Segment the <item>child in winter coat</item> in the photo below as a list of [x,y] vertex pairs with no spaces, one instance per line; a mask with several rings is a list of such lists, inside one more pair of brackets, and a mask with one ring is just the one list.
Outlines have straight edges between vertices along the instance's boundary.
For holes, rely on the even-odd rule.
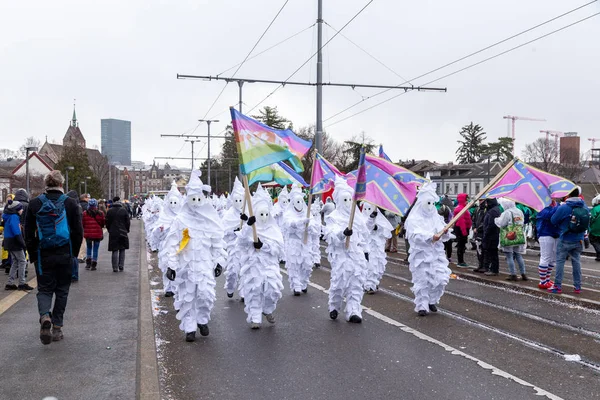
[[[26,265],[25,250],[25,244],[21,229],[20,217],[23,212],[23,205],[18,201],[9,200],[2,216],[4,223],[4,241],[3,246],[10,254],[12,262],[9,274],[9,278],[5,288],[7,290],[31,290],[34,289],[27,284],[25,274]],[[19,285],[15,285],[17,273],[18,273]]]

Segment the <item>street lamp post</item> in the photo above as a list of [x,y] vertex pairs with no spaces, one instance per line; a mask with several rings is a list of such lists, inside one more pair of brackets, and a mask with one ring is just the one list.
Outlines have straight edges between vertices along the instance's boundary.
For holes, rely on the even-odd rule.
[[70,170],[74,170],[74,167],[72,166],[67,166],[66,169],[66,191],[68,194],[69,190],[69,172]]
[[90,176],[86,176],[85,179],[84,186],[85,194],[87,194],[87,181],[91,179],[91,177]]
[[214,122],[219,122],[219,120],[210,120],[200,119],[199,122],[206,122],[208,127],[207,137],[208,159],[207,170],[208,180],[207,184],[210,185],[211,183],[211,154],[210,149],[211,151],[210,142],[210,131],[211,123]]
[[83,189],[84,182],[80,182],[79,185],[79,193],[82,194],[83,194],[82,187]]
[[26,147],[26,189],[28,194],[30,194],[30,183],[29,164],[29,156],[30,152],[34,152],[38,150],[39,149],[35,146],[29,146],[31,147]]

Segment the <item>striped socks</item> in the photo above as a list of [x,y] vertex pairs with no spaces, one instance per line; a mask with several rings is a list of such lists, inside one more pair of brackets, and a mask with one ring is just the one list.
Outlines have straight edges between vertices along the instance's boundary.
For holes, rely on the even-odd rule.
[[538,269],[539,273],[540,280],[540,284],[544,284],[548,281],[547,277],[548,275],[548,271],[549,267],[539,265]]
[[549,283],[551,278],[552,273],[554,266],[550,265],[547,267],[547,271],[545,279],[545,283]]

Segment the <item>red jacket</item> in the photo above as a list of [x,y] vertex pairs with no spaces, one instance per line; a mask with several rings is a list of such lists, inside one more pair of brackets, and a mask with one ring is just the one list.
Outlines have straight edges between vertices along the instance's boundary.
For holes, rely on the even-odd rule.
[[83,214],[82,222],[84,230],[84,239],[103,240],[103,228],[105,225],[105,219],[104,214],[100,211],[96,211],[95,217],[92,217],[86,210]]
[[[469,212],[467,210],[456,223],[455,227],[461,230],[463,236],[468,236],[470,230],[472,226],[472,220]],[[467,204],[467,194],[462,193],[457,195],[458,205],[454,211],[454,215],[457,215]]]

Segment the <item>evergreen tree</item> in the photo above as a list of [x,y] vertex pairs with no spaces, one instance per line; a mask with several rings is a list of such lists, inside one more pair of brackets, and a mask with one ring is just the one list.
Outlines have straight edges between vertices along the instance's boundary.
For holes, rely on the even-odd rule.
[[484,153],[491,156],[491,161],[498,162],[503,164],[509,162],[513,157],[513,142],[512,138],[508,137],[502,137],[496,142],[492,142],[485,146],[483,152]]
[[293,125],[291,121],[280,115],[276,107],[265,106],[263,109],[259,110],[259,114],[251,117],[272,128],[281,130],[286,129],[293,129]]
[[457,141],[460,145],[456,152],[457,158],[457,162],[460,164],[468,164],[477,162],[484,153],[486,136],[486,133],[480,125],[474,125],[472,121],[469,125],[464,125],[459,133],[463,140]]
[[80,147],[75,145],[73,146],[64,146],[61,158],[55,167],[56,170],[60,170],[66,178],[66,166],[72,166],[75,168],[69,171],[69,190],[75,190],[81,195],[80,191],[84,191],[84,185],[79,184],[86,181],[85,177],[91,177],[87,181],[87,192],[94,198],[100,198],[103,194],[101,182],[91,169],[86,152]]

